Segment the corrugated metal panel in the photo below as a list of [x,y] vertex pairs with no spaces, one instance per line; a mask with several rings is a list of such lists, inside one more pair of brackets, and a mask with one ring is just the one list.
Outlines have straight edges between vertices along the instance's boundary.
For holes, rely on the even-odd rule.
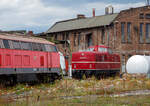
[[74,19],[66,21],[63,21],[57,22],[45,33],[50,33],[57,32],[66,31],[78,29],[89,28],[101,26],[110,25],[110,24],[118,15],[118,13],[113,14],[107,15],[92,17],[93,18],[78,19]]

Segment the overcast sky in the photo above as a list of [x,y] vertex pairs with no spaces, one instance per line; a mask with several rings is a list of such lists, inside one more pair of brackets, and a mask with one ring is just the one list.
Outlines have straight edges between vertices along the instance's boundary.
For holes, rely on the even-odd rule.
[[133,7],[144,6],[146,0],[0,0],[0,30],[28,30],[26,31],[33,30],[35,34],[36,33],[44,32],[56,22],[61,20],[72,19],[70,18],[75,18],[77,14],[84,14],[88,17],[91,17],[92,15],[92,8],[95,8],[96,10],[96,15],[103,15],[105,7],[111,5],[114,7],[114,11],[117,12],[119,12],[121,10]]

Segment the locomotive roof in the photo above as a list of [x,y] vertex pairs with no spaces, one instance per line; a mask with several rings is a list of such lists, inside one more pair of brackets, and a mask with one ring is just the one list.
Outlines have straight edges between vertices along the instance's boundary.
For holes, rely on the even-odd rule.
[[55,44],[45,39],[37,37],[35,37],[27,35],[23,35],[11,34],[0,34],[0,39],[5,39],[12,40],[16,40],[20,41],[29,42],[41,43],[50,44]]

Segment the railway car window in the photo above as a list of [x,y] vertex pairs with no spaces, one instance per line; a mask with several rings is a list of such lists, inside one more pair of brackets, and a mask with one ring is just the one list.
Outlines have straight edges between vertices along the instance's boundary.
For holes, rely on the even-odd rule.
[[42,47],[40,43],[37,43],[38,49],[38,51],[43,51]]
[[13,41],[12,40],[8,40],[9,44],[11,49],[13,49]]
[[42,51],[46,51],[45,48],[44,44],[41,44]]
[[21,48],[24,50],[32,50],[31,43],[27,42],[21,42]]
[[49,52],[51,51],[50,45],[46,44],[45,45],[45,50]]
[[2,40],[0,38],[0,48],[4,48],[4,46]]
[[32,43],[33,52],[34,51],[39,51],[39,47],[37,43]]
[[13,41],[13,49],[21,49],[21,46],[19,41]]
[[8,40],[3,40],[4,47],[6,48],[10,48],[10,46]]

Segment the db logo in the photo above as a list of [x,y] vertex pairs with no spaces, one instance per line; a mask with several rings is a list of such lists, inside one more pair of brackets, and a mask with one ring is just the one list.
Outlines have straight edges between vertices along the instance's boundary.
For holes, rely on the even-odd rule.
[[38,57],[34,56],[34,60],[36,60],[36,58]]

